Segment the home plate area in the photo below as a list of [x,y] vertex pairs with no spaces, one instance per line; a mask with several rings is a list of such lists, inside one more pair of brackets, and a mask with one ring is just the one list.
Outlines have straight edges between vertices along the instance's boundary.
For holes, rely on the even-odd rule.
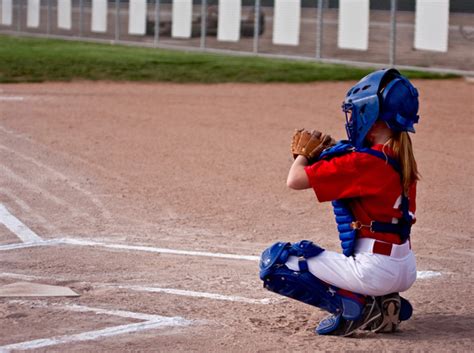
[[[201,325],[216,326],[215,312],[230,313],[243,305],[264,306],[288,300],[260,290],[260,294],[268,297],[255,298],[255,280],[236,283],[230,279],[237,263],[244,273],[255,271],[259,256],[172,249],[140,245],[118,244],[71,238],[43,239],[11,213],[5,206],[0,204],[2,231],[0,250],[6,260],[15,262],[19,272],[0,272],[0,302],[5,314],[4,321],[11,329],[0,341],[0,351],[37,349],[46,347],[78,344],[82,342],[102,340],[129,334],[139,335],[147,331],[173,332],[192,331]],[[173,283],[182,285],[200,277],[200,269],[215,268],[216,278],[202,281],[200,291],[183,288],[172,288]],[[178,310],[186,315],[178,316],[173,308],[180,308],[191,300],[206,300],[204,314],[198,310]],[[28,273],[35,258],[47,259],[48,275]],[[103,273],[112,265],[112,274],[123,268],[128,271],[124,278],[111,276],[108,282],[103,282]],[[439,277],[440,272],[428,271],[419,271],[419,278]],[[122,302],[141,310],[128,311],[115,309],[123,306]],[[177,283],[175,267],[190,275],[180,277]],[[231,290],[248,296],[217,293],[219,289],[224,292]],[[149,314],[150,308],[167,315]],[[168,256],[164,269],[158,262]],[[236,307],[232,310],[225,306],[232,301]],[[152,275],[146,272],[153,266],[155,270]],[[217,291],[208,293],[209,285]],[[249,317],[249,321],[256,324],[256,318]],[[18,238],[13,243],[12,234]],[[12,256],[19,252],[24,256]],[[219,324],[227,325],[223,319]],[[113,259],[104,263],[104,259]],[[136,303],[148,303],[141,306]]]
[[[198,269],[206,265],[202,262],[211,259],[211,265],[222,269],[216,271],[218,276],[229,279],[235,265],[222,271],[228,265],[221,262],[240,260],[246,263],[242,268],[253,268],[256,264],[257,256],[191,251],[90,241],[82,239],[63,238],[44,240],[16,217],[5,206],[0,204],[1,241],[0,252],[7,263],[14,263],[19,272],[0,272],[0,305],[5,331],[0,340],[0,351],[25,350],[76,344],[80,342],[95,341],[128,334],[137,334],[147,331],[174,332],[178,330],[191,330],[200,325],[214,325],[206,320],[195,317],[189,319],[175,315],[173,309],[191,300],[201,299],[219,303],[216,308],[222,310],[226,303],[233,302],[243,305],[265,305],[277,300],[268,298],[255,298],[171,287],[175,274],[157,268],[154,275],[147,277],[145,268],[153,268],[157,257],[168,256],[175,258],[175,265],[167,266],[185,269],[189,267],[191,275],[188,280],[198,276]],[[128,278],[114,278],[110,275],[111,282],[101,281],[103,273],[110,264],[105,259],[113,259],[112,266],[128,270]],[[150,296],[156,303],[151,305],[153,311],[162,311],[168,315],[149,314],[144,312],[150,311],[149,305],[137,311],[116,310],[125,301],[128,307],[132,303],[150,302]],[[45,272],[37,271],[31,273],[32,263],[40,263],[34,259],[48,259]],[[185,257],[192,258],[183,265],[179,266]],[[140,251],[139,261],[128,260],[137,258]],[[92,302],[94,306],[81,304]],[[114,274],[117,268],[112,268]]]
[[[9,315],[6,319],[18,319],[22,317],[21,309],[29,308],[29,315],[40,317],[44,315],[54,316],[57,327],[41,327],[41,321],[35,320],[29,317],[27,323],[30,331],[34,331],[37,336],[47,336],[54,332],[54,336],[50,338],[41,338],[0,346],[0,352],[7,352],[13,350],[23,350],[41,348],[56,345],[83,341],[87,341],[146,330],[177,326],[187,326],[192,322],[179,317],[167,317],[116,310],[107,310],[77,305],[59,305],[49,304],[38,301],[9,301],[10,310],[18,310],[18,312]],[[71,334],[70,331],[80,331],[90,326],[90,330]],[[71,315],[74,321],[69,325],[65,326],[64,321],[71,322]],[[37,323],[36,327],[30,327],[31,320]],[[95,319],[92,325],[90,319],[92,315]],[[99,316],[100,324],[96,323]],[[10,340],[17,338],[9,336]]]

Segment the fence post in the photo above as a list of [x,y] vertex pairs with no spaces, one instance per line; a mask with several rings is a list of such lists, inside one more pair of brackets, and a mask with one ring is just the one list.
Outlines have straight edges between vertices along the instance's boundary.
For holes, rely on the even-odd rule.
[[317,28],[316,49],[316,59],[321,59],[322,57],[322,51],[323,31],[323,1],[325,0],[318,0],[317,6],[318,10],[317,15]]
[[201,29],[200,48],[205,50],[206,46],[207,26],[207,0],[202,0],[201,3]]
[[154,36],[154,44],[156,47],[160,39],[160,0],[155,0],[155,17]]
[[389,46],[390,44],[389,51],[389,64],[391,67],[395,66],[396,60],[396,28],[397,20],[396,22],[397,4],[397,0],[391,0],[390,17],[391,28]]
[[155,0],[155,35],[153,39],[153,44],[155,47],[157,46],[159,41],[160,41],[160,0]]
[[22,0],[20,0],[18,4],[17,11],[17,18],[18,16],[17,23],[17,32],[20,32],[21,30],[21,17],[22,13],[21,9],[22,5]]
[[52,12],[52,8],[51,1],[53,0],[48,0],[47,3],[47,34],[50,35],[51,33],[51,24]]
[[115,3],[116,6],[115,11],[115,42],[119,41],[119,37],[120,27],[119,23],[120,21],[120,0],[116,0]]
[[254,32],[253,51],[256,55],[257,54],[259,50],[259,42],[260,22],[260,16],[261,6],[260,0],[255,0],[255,5]]
[[84,0],[80,0],[79,7],[80,5],[79,20],[79,37],[82,37],[83,35],[83,31],[84,13]]

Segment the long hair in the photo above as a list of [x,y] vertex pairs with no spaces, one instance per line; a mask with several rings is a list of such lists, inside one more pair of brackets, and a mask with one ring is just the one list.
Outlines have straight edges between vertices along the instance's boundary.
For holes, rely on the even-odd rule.
[[403,191],[405,195],[409,195],[408,194],[409,189],[412,184],[420,179],[420,175],[418,171],[417,165],[413,151],[412,141],[408,133],[404,131],[402,132],[394,132],[388,144],[393,151],[397,160],[400,163],[402,171],[402,181]]

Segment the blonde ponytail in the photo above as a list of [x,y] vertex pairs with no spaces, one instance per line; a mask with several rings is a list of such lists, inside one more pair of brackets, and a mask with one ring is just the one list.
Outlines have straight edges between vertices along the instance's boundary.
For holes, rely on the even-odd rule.
[[396,158],[401,165],[402,173],[402,181],[404,194],[408,196],[408,191],[410,187],[415,181],[419,180],[420,176],[418,170],[416,161],[414,156],[412,143],[409,134],[406,132],[395,132],[390,140],[389,145],[394,152]]

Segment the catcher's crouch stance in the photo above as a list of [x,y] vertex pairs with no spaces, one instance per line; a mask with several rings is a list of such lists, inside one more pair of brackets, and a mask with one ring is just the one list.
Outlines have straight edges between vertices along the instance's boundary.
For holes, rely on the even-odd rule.
[[343,254],[325,250],[312,242],[305,240],[295,243],[277,242],[262,253],[260,264],[260,275],[266,289],[320,308],[331,313],[316,328],[316,333],[346,336],[353,334],[357,330],[369,330],[375,332],[393,332],[400,322],[409,319],[412,313],[412,308],[409,302],[397,294],[410,288],[416,278],[416,265],[409,238],[411,226],[414,222],[416,183],[418,175],[410,138],[407,132],[414,132],[413,124],[418,122],[418,93],[411,83],[395,69],[376,71],[365,77],[347,92],[342,108],[346,115],[346,127],[348,140],[336,142],[329,136],[316,131],[296,130],[292,142],[292,152],[295,158],[289,172],[287,183],[290,188],[299,190],[313,188],[319,202],[332,201]]

